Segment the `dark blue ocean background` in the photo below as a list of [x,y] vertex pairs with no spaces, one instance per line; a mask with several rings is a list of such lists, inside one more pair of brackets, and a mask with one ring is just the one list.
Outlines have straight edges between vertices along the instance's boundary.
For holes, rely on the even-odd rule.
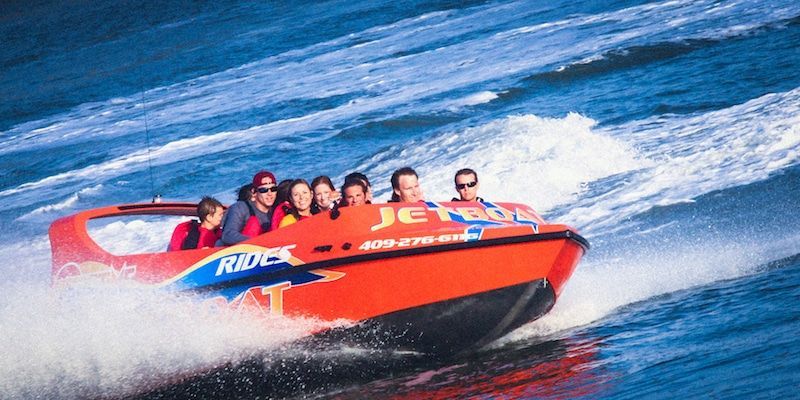
[[[691,1],[324,1],[316,2],[138,1],[65,2],[11,1],[0,2],[0,226],[6,234],[0,249],[4,279],[0,287],[0,398],[69,398],[142,396],[150,398],[603,398],[794,398],[800,389],[800,23],[800,4],[795,0]],[[469,166],[479,171],[483,198],[529,203],[549,220],[577,227],[592,244],[552,312],[479,352],[448,361],[367,349],[331,348],[323,352],[286,345],[303,321],[282,321],[267,332],[254,332],[246,325],[224,326],[210,317],[187,314],[188,304],[163,302],[152,294],[104,288],[58,299],[49,291],[50,253],[47,230],[53,220],[87,208],[149,200],[156,193],[173,200],[195,201],[207,194],[231,203],[235,190],[259,169],[271,169],[281,179],[329,174],[338,185],[348,172],[363,171],[373,180],[378,200],[387,200],[391,170],[407,165],[417,168],[428,199],[450,199],[454,170]],[[163,249],[174,222],[140,220],[93,226],[93,238],[120,252]]]

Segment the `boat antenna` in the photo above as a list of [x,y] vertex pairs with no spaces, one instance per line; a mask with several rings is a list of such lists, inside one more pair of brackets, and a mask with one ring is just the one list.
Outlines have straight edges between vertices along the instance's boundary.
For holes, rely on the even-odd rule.
[[147,153],[148,167],[150,178],[151,193],[153,193],[152,203],[161,203],[162,197],[161,195],[155,192],[154,183],[153,167],[152,167],[150,139],[148,122],[147,115],[145,95],[144,86],[143,82],[140,80],[142,87],[141,92],[145,129],[146,139]]

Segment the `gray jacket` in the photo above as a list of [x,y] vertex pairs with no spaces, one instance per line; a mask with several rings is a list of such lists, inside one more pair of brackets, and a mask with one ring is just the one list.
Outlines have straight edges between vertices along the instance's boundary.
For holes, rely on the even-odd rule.
[[[248,239],[249,237],[241,233],[250,217],[250,208],[245,201],[239,201],[229,207],[223,220],[222,236],[220,241],[224,245],[232,245]],[[265,213],[260,211],[254,204],[250,203],[251,206],[262,227],[269,229],[271,216],[269,212]]]

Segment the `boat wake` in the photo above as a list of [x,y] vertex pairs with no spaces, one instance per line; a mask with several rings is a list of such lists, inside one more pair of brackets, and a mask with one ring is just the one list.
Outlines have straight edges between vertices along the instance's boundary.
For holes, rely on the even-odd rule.
[[0,312],[0,334],[4,339],[0,345],[0,394],[5,398],[55,398],[120,397],[143,392],[201,373],[279,350],[281,346],[322,326],[319,321],[273,317],[266,319],[239,318],[223,310],[201,307],[195,299],[144,288],[100,285],[54,292],[48,285],[5,285],[2,289],[6,299]]

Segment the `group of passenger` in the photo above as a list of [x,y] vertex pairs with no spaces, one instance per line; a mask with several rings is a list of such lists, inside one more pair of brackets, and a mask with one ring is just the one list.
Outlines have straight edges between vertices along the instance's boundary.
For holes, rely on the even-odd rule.
[[[174,230],[168,250],[170,251],[232,245],[269,231],[281,228],[320,213],[330,213],[339,208],[357,206],[373,203],[371,183],[363,173],[355,172],[347,175],[338,192],[328,176],[315,177],[310,184],[302,179],[291,179],[278,182],[274,174],[267,171],[259,171],[253,178],[252,182],[241,187],[238,191],[238,200],[225,211],[224,205],[212,197],[203,197],[197,207],[198,221],[192,220],[181,223]],[[416,171],[408,166],[395,170],[391,177],[392,193],[390,202],[424,202],[424,195]],[[453,197],[451,201],[485,201],[477,195],[479,185],[477,173],[473,169],[466,168],[457,171],[454,178],[455,188],[460,197]]]

